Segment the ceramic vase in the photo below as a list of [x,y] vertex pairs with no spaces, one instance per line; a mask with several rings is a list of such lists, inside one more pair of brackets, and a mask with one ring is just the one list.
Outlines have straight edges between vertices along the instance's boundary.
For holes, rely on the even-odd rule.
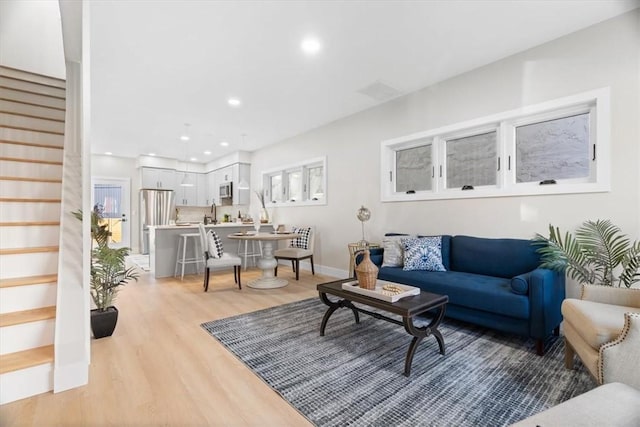
[[375,289],[377,278],[378,273],[379,269],[370,259],[370,252],[368,249],[364,251],[363,259],[360,262],[355,269],[356,273],[356,277],[358,281],[359,286],[362,288],[371,290]]

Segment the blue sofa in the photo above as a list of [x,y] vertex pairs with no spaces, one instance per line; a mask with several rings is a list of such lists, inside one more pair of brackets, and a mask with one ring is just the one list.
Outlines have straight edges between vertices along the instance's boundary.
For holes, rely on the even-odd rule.
[[[539,268],[540,258],[530,240],[512,239],[494,239],[465,236],[444,236],[442,238],[442,260],[446,271],[404,271],[402,267],[380,267],[378,279],[419,287],[426,291],[450,296],[445,315],[452,318],[511,333],[535,338],[537,355],[544,354],[544,341],[553,331],[557,336],[562,319],[561,304],[565,297],[565,275]],[[379,268],[382,264],[384,249],[371,249],[371,259]]]

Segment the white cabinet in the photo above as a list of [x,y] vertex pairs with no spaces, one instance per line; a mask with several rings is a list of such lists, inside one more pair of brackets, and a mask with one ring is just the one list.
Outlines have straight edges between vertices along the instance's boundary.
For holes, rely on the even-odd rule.
[[250,164],[237,163],[232,166],[233,186],[233,205],[248,205],[250,202]]
[[154,168],[144,167],[141,170],[141,180],[142,188],[149,189],[163,189],[174,190],[176,186],[176,171],[172,169]]
[[206,174],[207,180],[207,195],[208,205],[215,203],[216,205],[220,205],[219,194],[219,186],[217,178],[217,171],[212,171]]
[[196,202],[198,206],[204,206],[211,205],[211,199],[209,195],[207,178],[207,174],[199,173],[197,175],[197,200]]
[[[197,173],[189,172],[185,172],[177,171],[179,185],[176,188],[176,205],[181,206],[197,206]],[[190,186],[183,186],[179,184],[186,182],[193,185]]]
[[217,170],[219,184],[231,182],[233,181],[233,171],[234,165],[232,165]]

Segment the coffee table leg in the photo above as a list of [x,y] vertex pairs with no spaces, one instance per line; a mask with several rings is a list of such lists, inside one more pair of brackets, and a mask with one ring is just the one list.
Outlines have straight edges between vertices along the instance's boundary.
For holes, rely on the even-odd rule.
[[440,354],[445,355],[445,345],[443,337],[438,328],[444,316],[446,306],[443,305],[438,308],[438,311],[434,317],[428,325],[424,327],[416,327],[413,323],[413,317],[404,317],[403,322],[406,332],[414,337],[411,342],[408,349],[405,361],[405,370],[404,375],[409,378],[411,369],[413,357],[417,347],[424,337],[432,335],[436,338],[439,346]]
[[340,307],[346,307],[351,309],[354,314],[355,319],[356,323],[360,323],[359,314],[356,308],[350,301],[346,300],[340,300],[333,302],[327,298],[326,293],[320,293],[320,299],[329,307],[322,319],[320,330],[320,336],[324,336],[327,323],[332,314]]

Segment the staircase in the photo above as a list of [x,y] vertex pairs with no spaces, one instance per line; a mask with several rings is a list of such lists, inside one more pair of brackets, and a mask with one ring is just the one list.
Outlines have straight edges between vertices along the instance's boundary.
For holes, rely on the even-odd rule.
[[54,332],[56,313],[58,270],[58,249],[60,238],[60,218],[65,110],[65,81],[0,66],[0,404],[53,390]]

